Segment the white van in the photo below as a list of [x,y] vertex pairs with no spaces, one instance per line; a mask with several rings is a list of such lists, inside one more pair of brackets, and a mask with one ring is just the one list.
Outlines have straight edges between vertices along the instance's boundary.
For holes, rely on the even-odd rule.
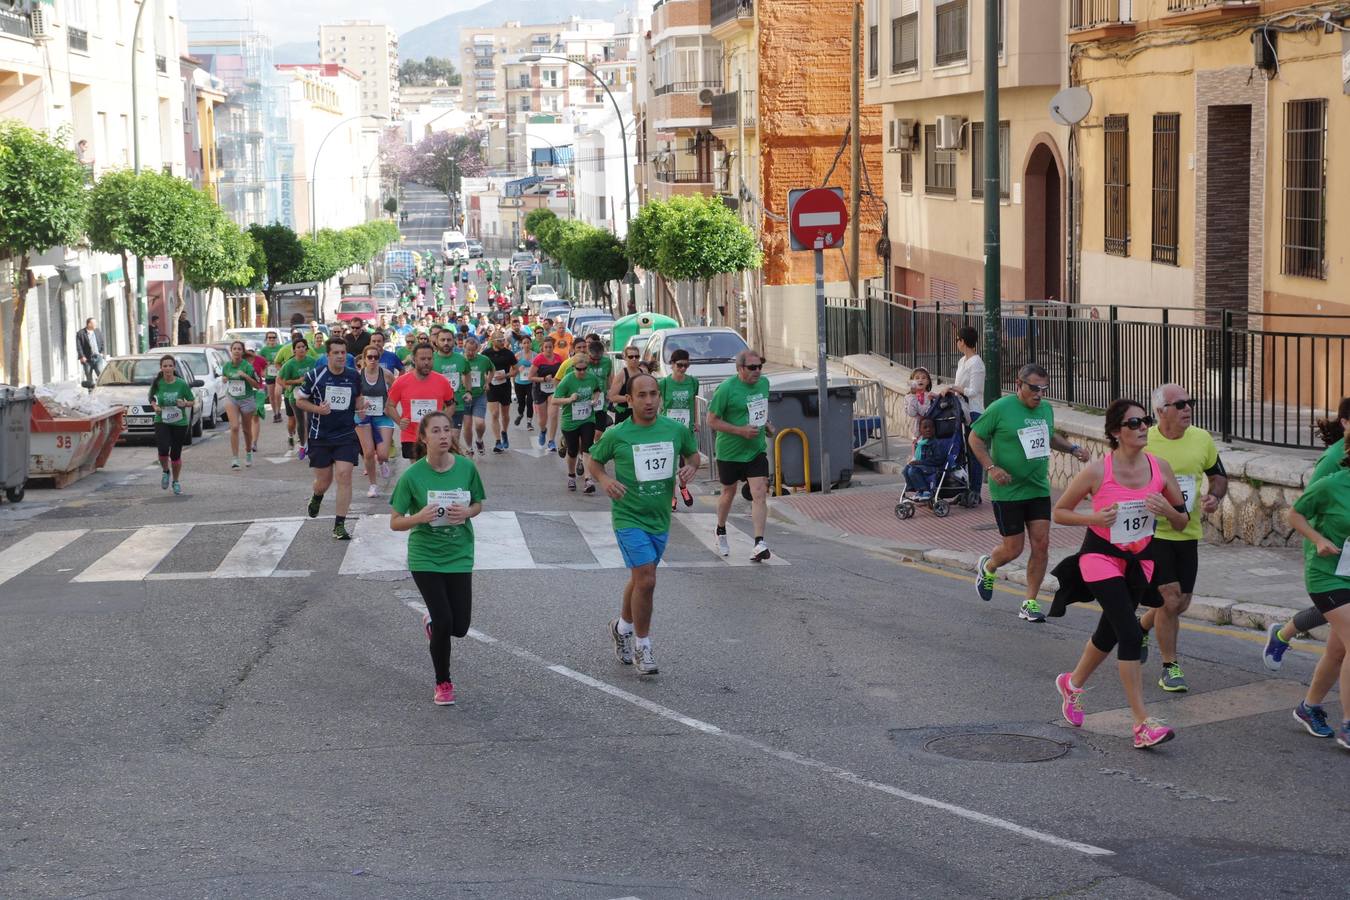
[[464,234],[459,231],[444,231],[441,238],[443,260],[448,264],[457,261],[466,261],[470,258],[468,245]]

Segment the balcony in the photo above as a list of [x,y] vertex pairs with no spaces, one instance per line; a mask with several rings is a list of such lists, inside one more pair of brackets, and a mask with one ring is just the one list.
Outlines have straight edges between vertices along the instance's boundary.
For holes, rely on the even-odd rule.
[[31,21],[28,15],[15,13],[7,10],[0,10],[0,34],[6,34],[23,38],[31,39],[32,35]]
[[[742,124],[748,129],[752,130],[757,126],[756,91],[719,93],[713,98],[711,128],[716,129],[738,129]],[[742,97],[744,101],[742,111]]]
[[676,82],[659,86],[654,89],[654,96],[660,96],[673,93],[680,93],[695,94],[704,89],[719,91],[723,84],[719,81],[691,81],[689,82]]
[[157,72],[163,74],[167,74],[167,58],[163,55],[156,55],[155,62]]
[[1069,13],[1070,42],[1076,43],[1125,37],[1135,34],[1136,25],[1132,18],[1133,3],[1129,0],[1070,0]]
[[714,36],[721,38],[720,31],[726,26],[730,26],[727,31],[737,28],[748,28],[753,26],[754,20],[754,9],[753,0],[711,0],[711,24]]
[[83,29],[75,27],[68,27],[67,32],[68,46],[71,51],[87,54],[89,51],[89,41],[88,32]]
[[1259,13],[1261,4],[1255,0],[1167,0],[1167,25],[1187,25],[1211,23],[1252,16]]

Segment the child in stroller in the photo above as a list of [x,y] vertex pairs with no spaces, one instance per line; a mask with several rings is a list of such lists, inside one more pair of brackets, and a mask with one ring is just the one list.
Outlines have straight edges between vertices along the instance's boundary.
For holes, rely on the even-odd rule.
[[965,442],[965,414],[959,398],[951,393],[937,394],[922,412],[918,424],[920,430],[912,461],[905,469],[906,490],[895,509],[896,518],[905,519],[911,518],[919,504],[930,505],[936,516],[946,517],[953,502],[969,507],[979,502],[969,489],[968,457]]
[[903,471],[908,493],[914,494],[917,501],[924,502],[931,500],[937,478],[945,462],[946,454],[945,450],[935,438],[935,425],[931,418],[925,416],[918,419],[918,439],[914,445],[912,458]]

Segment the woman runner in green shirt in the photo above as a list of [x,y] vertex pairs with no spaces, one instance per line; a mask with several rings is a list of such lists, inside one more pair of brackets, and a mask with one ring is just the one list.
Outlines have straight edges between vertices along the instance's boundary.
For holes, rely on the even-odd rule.
[[177,375],[177,365],[174,355],[163,355],[159,363],[159,371],[149,388],[149,401],[155,411],[155,433],[158,457],[162,470],[161,489],[167,489],[172,485],[174,495],[181,494],[180,476],[182,447],[189,432],[195,398],[188,383]]
[[408,567],[428,609],[424,621],[429,640],[436,681],[433,703],[452,706],[456,701],[450,672],[451,638],[464,638],[469,628],[472,604],[472,574],[475,553],[474,532],[470,519],[480,514],[485,493],[476,465],[462,451],[450,416],[441,411],[427,413],[418,426],[418,442],[426,454],[403,473],[392,494],[390,527],[396,531],[408,531]]

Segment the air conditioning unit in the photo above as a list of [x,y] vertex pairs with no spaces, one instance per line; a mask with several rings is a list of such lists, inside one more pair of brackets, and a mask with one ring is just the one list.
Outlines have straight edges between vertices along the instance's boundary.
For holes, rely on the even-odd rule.
[[698,93],[698,102],[702,105],[706,106],[712,104],[715,93],[711,88],[703,88]]
[[39,3],[33,3],[30,13],[30,23],[33,39],[39,43],[50,38],[51,34],[51,28],[49,20],[49,8]]
[[897,119],[889,122],[889,131],[888,150],[894,152],[914,150],[917,143],[917,122],[912,119]]
[[950,115],[938,117],[936,123],[936,136],[937,150],[959,150],[964,149],[964,128],[967,120],[961,116]]

